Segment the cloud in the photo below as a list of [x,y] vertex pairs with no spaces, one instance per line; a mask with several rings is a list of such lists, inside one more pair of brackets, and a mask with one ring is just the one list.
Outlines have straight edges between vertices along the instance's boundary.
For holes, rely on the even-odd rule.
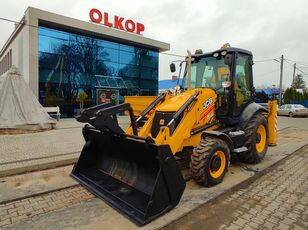
[[[187,49],[193,50],[201,48],[205,51],[210,51],[218,48],[224,43],[228,42],[233,46],[244,48],[252,51],[256,60],[279,58],[283,53],[287,59],[305,61],[308,67],[308,60],[306,52],[308,48],[308,10],[308,2],[304,0],[283,1],[273,0],[232,0],[217,0],[213,1],[203,0],[190,1],[186,0],[179,1],[173,0],[166,1],[160,0],[151,1],[123,0],[115,0],[97,1],[93,0],[83,1],[70,0],[62,1],[58,0],[48,1],[34,1],[18,0],[14,1],[7,1],[1,4],[0,13],[1,17],[19,20],[28,6],[32,6],[82,20],[88,21],[88,10],[95,7],[108,12],[113,15],[118,15],[145,23],[146,29],[144,36],[171,43],[170,53],[185,55]],[[272,61],[266,62],[257,62],[254,66],[254,78],[255,85],[279,85],[279,63]],[[160,70],[159,75],[160,79],[166,79],[171,77],[169,70],[169,62],[178,58],[161,54],[160,59]],[[6,41],[13,29],[13,25],[6,22],[0,22],[0,47]],[[292,77],[292,61],[285,63],[284,78],[284,85],[290,85]]]

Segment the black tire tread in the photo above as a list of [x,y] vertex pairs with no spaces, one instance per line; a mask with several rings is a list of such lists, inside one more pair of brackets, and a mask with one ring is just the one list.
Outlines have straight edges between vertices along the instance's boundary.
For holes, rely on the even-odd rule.
[[[265,117],[261,114],[263,113],[256,113],[251,119],[248,123],[245,129],[245,142],[244,146],[246,146],[248,150],[245,152],[238,153],[238,157],[241,162],[246,163],[254,164],[260,162],[264,156],[261,158],[256,151],[255,148],[252,143],[253,143],[252,138],[254,137],[253,133],[255,129],[257,122],[258,119],[265,119]],[[266,124],[267,138],[268,140],[268,128]],[[267,120],[266,123],[267,125]]]
[[224,173],[221,180],[213,180],[209,178],[211,176],[207,175],[206,169],[206,165],[208,165],[211,158],[212,151],[213,149],[218,147],[224,149],[227,155],[226,157],[227,161],[227,165],[226,168],[228,167],[230,156],[229,157],[229,152],[228,145],[222,140],[217,138],[209,137],[204,138],[206,139],[201,139],[201,140],[198,146],[194,148],[193,155],[192,153],[191,158],[190,167],[193,179],[199,184],[205,186],[209,187],[213,185],[217,184],[221,182],[224,176],[225,172]]

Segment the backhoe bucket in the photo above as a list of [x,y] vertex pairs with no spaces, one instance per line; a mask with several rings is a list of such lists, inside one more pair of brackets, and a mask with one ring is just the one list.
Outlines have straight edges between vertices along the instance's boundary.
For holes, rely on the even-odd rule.
[[168,211],[178,204],[180,200],[185,187],[185,182],[173,155],[168,145],[158,145],[124,135],[120,136],[113,135],[96,130],[95,128],[85,127],[83,133],[86,143],[82,151],[79,159],[72,172],[71,176],[92,192],[107,202],[112,206],[138,224],[142,225],[147,223]]

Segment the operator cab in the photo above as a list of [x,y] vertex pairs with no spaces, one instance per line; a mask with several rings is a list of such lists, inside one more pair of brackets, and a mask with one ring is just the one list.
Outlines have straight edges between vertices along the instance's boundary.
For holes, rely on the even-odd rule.
[[[197,88],[210,88],[214,90],[218,97],[216,105],[217,117],[222,121],[230,125],[238,123],[241,112],[247,105],[253,101],[254,88],[253,84],[252,67],[253,63],[252,58],[252,53],[246,50],[232,47],[225,45],[222,48],[216,51],[207,53],[200,53],[192,55],[191,58],[190,89]],[[181,89],[185,91],[189,89],[188,64],[187,64],[184,72],[183,81]]]

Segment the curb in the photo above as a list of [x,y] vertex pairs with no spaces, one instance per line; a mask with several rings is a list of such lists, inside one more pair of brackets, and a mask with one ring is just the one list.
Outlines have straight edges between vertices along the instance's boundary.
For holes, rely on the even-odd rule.
[[2,177],[11,176],[19,174],[32,172],[35,171],[50,169],[62,166],[70,165],[76,163],[79,157],[77,157],[73,156],[75,157],[70,157],[65,159],[61,159],[42,163],[37,163],[25,166],[22,166],[9,169],[3,170],[0,171],[0,178]]

